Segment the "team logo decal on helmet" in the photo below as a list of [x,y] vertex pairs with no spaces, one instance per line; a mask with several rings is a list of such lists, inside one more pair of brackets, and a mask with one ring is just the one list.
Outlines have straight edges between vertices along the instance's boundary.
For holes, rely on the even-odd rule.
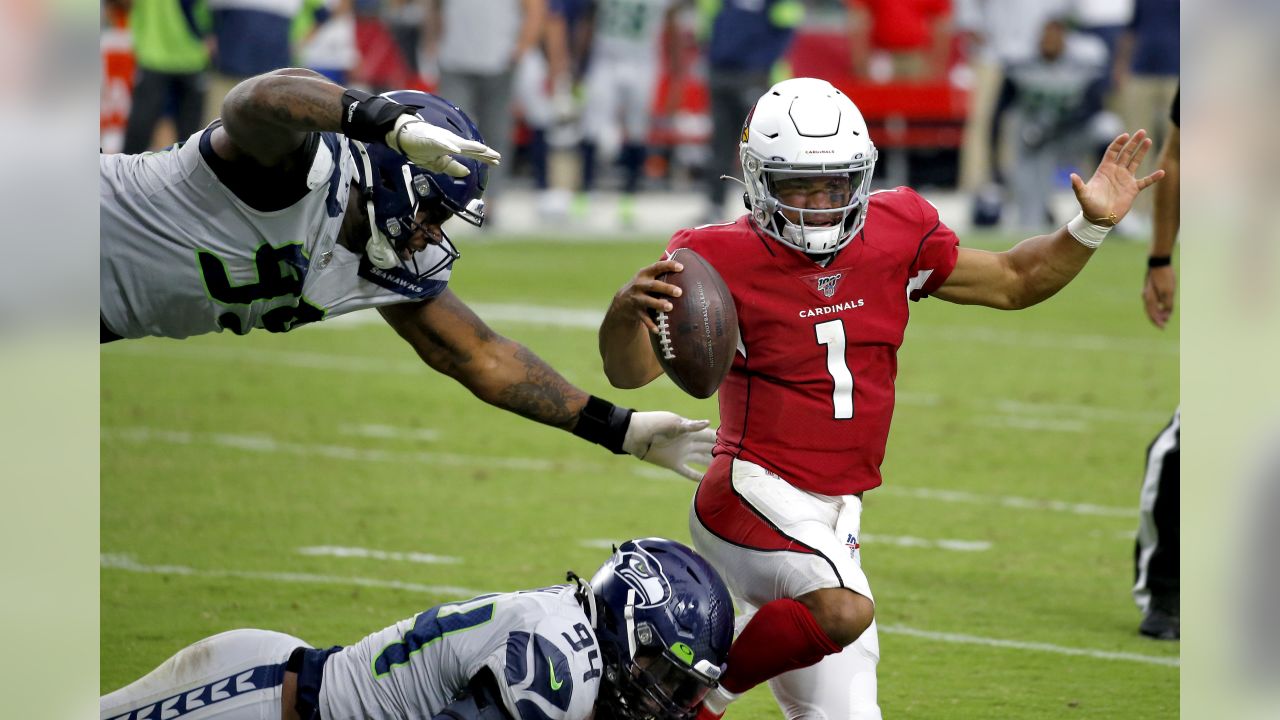
[[[427,250],[410,254],[407,249],[415,233],[426,232],[426,225],[439,225],[454,214],[476,227],[484,223],[484,196],[489,166],[472,158],[456,157],[471,173],[460,179],[441,173],[432,173],[411,163],[399,152],[380,143],[367,144],[353,140],[348,140],[356,166],[356,181],[364,195],[371,234],[366,246],[366,254],[371,264],[382,270],[404,269],[410,280],[422,281],[448,268],[459,255],[454,245],[441,228],[439,239],[428,236]],[[405,90],[387,93],[383,96],[414,109],[424,121],[450,130],[464,138],[484,142],[479,130],[463,111],[443,98],[425,92]]]
[[638,607],[647,608],[661,605],[667,601],[671,593],[669,584],[663,575],[660,564],[641,547],[636,546],[632,549],[620,550],[621,559],[615,572],[638,593]]

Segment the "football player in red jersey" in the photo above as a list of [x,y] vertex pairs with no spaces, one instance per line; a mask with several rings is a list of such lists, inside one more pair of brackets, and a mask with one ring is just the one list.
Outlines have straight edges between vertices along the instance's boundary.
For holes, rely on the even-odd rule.
[[[932,295],[956,303],[1018,310],[1048,299],[1079,273],[1107,233],[1129,210],[1136,196],[1163,175],[1134,176],[1151,143],[1143,130],[1114,139],[1090,181],[1070,178],[1082,212],[1065,226],[999,253],[963,248],[932,205],[907,187],[870,192],[877,151],[852,100],[825,81],[803,78],[780,82],[758,100],[743,128],[740,151],[751,212],[734,222],[678,231],[667,249],[692,248],[718,269],[735,299],[742,343],[719,394],[721,419],[714,459],[696,493],[690,518],[693,543],[721,572],[738,601],[740,630],[719,688],[708,699],[704,710],[715,715],[742,692],[767,679],[787,718],[879,719],[875,682],[878,649],[872,596],[857,553],[862,493],[878,486],[893,407],[897,356],[908,318],[908,301]],[[619,388],[640,387],[662,374],[646,334],[656,329],[648,312],[666,310],[678,289],[655,278],[680,266],[666,259],[642,269],[616,294],[600,330],[600,349],[609,380]]]

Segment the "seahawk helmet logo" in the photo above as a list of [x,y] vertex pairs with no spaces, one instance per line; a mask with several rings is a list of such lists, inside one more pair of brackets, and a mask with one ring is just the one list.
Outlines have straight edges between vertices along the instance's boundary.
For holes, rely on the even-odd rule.
[[836,273],[835,275],[823,276],[815,278],[817,288],[825,297],[829,298],[833,297],[836,291],[838,284],[842,277],[842,273]]
[[656,607],[665,604],[672,595],[671,587],[658,562],[652,555],[640,548],[623,550],[615,566],[615,573],[637,593],[637,607],[642,608]]

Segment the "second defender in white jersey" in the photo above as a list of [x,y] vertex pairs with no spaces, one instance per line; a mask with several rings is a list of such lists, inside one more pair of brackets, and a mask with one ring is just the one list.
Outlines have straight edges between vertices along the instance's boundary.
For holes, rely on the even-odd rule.
[[441,226],[454,215],[478,226],[483,221],[488,165],[499,161],[466,114],[446,100],[424,92],[400,91],[378,96],[343,88],[307,70],[285,69],[246,80],[227,95],[220,119],[183,143],[158,154],[100,156],[101,280],[101,341],[152,336],[179,338],[226,330],[242,335],[257,327],[276,333],[357,310],[374,307],[430,367],[458,381],[483,401],[696,479],[702,474],[689,463],[709,464],[714,435],[706,423],[663,412],[632,412],[577,389],[525,347],[492,331],[447,286],[458,253]]
[[732,634],[733,612],[726,587],[710,565],[687,547],[666,539],[650,538],[623,543],[587,584],[571,574],[573,584],[495,595],[438,606],[372,634],[352,646],[318,650],[291,636],[262,630],[236,630],[213,636],[184,649],[145,677],[100,699],[100,720],[313,719],[336,720],[426,718],[457,720],[587,720],[593,717],[623,720],[689,720],[723,671]]

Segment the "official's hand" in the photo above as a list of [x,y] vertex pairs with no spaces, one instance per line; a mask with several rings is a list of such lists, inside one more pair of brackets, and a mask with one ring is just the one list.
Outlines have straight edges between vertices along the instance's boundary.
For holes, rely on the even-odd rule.
[[657,333],[657,327],[650,316],[649,311],[668,312],[672,310],[672,306],[667,297],[679,297],[683,291],[677,286],[658,281],[656,277],[668,272],[679,272],[683,270],[683,264],[670,260],[662,260],[639,270],[636,274],[613,298],[613,305],[620,308],[625,316],[633,317],[643,323],[651,333]]
[[1153,324],[1159,328],[1164,329],[1173,311],[1176,286],[1176,277],[1172,266],[1149,268],[1147,273],[1142,294],[1145,308],[1147,315]]
[[1071,184],[1086,220],[1096,225],[1109,226],[1116,224],[1127,214],[1139,192],[1154,184],[1164,176],[1164,170],[1158,170],[1141,179],[1135,175],[1152,144],[1144,129],[1131,136],[1127,133],[1118,136],[1108,147],[1096,171],[1086,184],[1076,173],[1071,173]]
[[458,155],[475,159],[493,165],[500,165],[500,154],[482,143],[465,139],[449,131],[426,122],[412,114],[404,114],[398,118],[393,129],[387,133],[386,144],[404,155],[416,165],[432,172],[443,172],[453,177],[466,177],[470,171],[450,155]]
[[642,460],[671,470],[695,482],[702,478],[703,471],[691,467],[691,463],[708,466],[712,460],[711,451],[715,444],[716,431],[710,427],[707,420],[689,420],[673,413],[663,411],[633,412],[622,446],[624,451]]

